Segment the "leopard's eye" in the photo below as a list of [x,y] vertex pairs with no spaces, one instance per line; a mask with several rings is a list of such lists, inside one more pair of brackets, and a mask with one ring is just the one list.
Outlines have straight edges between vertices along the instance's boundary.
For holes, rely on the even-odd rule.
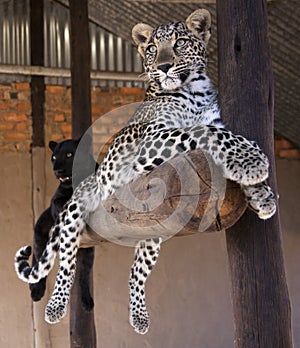
[[188,42],[189,41],[188,39],[180,38],[176,41],[175,46],[177,48],[181,48],[185,46]]
[[149,45],[148,44],[147,51],[151,53],[156,53],[157,49],[157,47],[153,44]]
[[73,156],[73,153],[69,152],[70,153],[66,153],[66,157],[69,158]]

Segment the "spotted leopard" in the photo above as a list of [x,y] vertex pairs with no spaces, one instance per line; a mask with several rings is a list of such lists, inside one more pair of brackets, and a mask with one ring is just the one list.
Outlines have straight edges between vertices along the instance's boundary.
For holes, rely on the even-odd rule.
[[[210,35],[211,18],[208,11],[201,9],[192,13],[185,22],[169,23],[154,28],[142,23],[136,25],[132,32],[133,38],[144,61],[144,66],[149,82],[145,100],[137,110],[129,123],[115,138],[96,173],[90,176],[75,189],[73,195],[57,219],[45,251],[37,264],[33,267],[29,266],[30,247],[23,247],[17,253],[15,259],[15,268],[19,277],[26,282],[35,283],[48,274],[53,265],[58,250],[59,252],[59,268],[53,293],[45,310],[45,320],[50,323],[58,322],[66,313],[69,296],[74,277],[76,265],[76,255],[80,242],[81,233],[90,215],[98,205],[118,188],[153,170],[158,166],[179,154],[195,149],[201,149],[210,156],[221,169],[225,178],[239,182],[244,191],[250,205],[262,219],[270,218],[275,212],[276,206],[272,191],[264,182],[268,176],[268,159],[255,143],[224,129],[217,100],[217,94],[213,89],[205,71],[207,65],[206,48]],[[130,322],[136,332],[143,334],[148,331],[150,321],[145,302],[145,283],[158,258],[161,242],[160,238],[140,241],[136,247],[135,258],[131,271],[129,283],[130,299]]]

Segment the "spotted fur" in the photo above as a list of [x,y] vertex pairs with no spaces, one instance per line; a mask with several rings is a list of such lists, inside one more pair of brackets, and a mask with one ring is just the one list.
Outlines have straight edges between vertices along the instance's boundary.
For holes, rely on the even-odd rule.
[[[116,136],[96,174],[89,177],[75,189],[73,195],[53,226],[52,235],[38,264],[31,268],[27,261],[30,254],[29,247],[22,248],[17,252],[15,262],[16,270],[20,278],[27,282],[36,282],[48,274],[53,264],[56,253],[59,249],[59,269],[53,293],[46,309],[45,320],[51,323],[57,322],[65,315],[76,266],[76,254],[79,246],[81,233],[89,216],[97,207],[100,201],[104,200],[118,188],[153,170],[153,169],[177,155],[195,149],[201,149],[212,157],[216,164],[222,169],[224,177],[240,183],[250,204],[262,219],[271,217],[277,208],[271,190],[264,182],[268,176],[268,159],[256,144],[223,128],[217,97],[205,72],[207,62],[206,55],[206,46],[210,36],[210,14],[205,10],[196,10],[183,22],[161,25],[154,29],[148,25],[140,23],[133,28],[133,38],[144,61],[145,71],[149,79],[149,85],[144,101],[133,116],[129,124]],[[131,270],[129,285],[130,293],[130,322],[136,332],[143,334],[147,332],[149,327],[149,317],[145,302],[145,283],[158,258],[161,239],[140,241],[136,247],[135,260]]]

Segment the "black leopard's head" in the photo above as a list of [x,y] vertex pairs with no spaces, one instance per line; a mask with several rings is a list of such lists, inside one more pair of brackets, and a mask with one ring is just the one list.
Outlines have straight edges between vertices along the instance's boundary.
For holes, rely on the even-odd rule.
[[65,140],[60,142],[50,141],[49,143],[49,147],[52,151],[51,161],[54,173],[56,177],[64,186],[68,186],[72,184],[72,170],[74,157],[77,147],[79,143],[79,140]]
[[206,47],[210,37],[211,17],[209,12],[203,9],[199,9],[194,12],[187,18],[185,22],[169,23],[153,28],[145,23],[140,23],[133,27],[132,33],[133,39],[138,46],[138,50],[144,60],[144,68],[150,80],[157,83],[165,90],[175,90],[188,83],[193,77],[193,73],[205,71],[207,63],[206,51]]

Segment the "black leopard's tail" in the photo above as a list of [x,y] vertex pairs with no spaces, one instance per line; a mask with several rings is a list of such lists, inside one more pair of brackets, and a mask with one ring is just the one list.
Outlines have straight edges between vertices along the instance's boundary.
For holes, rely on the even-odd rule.
[[31,268],[28,261],[31,254],[32,250],[31,246],[25,246],[19,249],[16,254],[14,263],[16,272],[20,279],[27,283],[37,283],[41,279],[47,276],[52,268],[53,267],[57,252],[59,248],[59,239],[60,233],[56,228],[52,234],[41,257],[37,263]]

